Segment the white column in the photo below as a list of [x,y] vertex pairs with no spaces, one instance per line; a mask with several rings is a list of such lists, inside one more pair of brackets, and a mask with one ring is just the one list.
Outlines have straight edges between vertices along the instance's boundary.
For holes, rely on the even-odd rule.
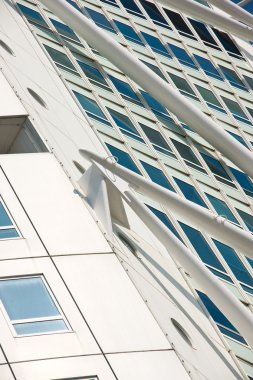
[[126,190],[125,194],[129,200],[128,204],[150,230],[165,247],[173,258],[175,260],[182,265],[185,270],[194,278],[201,288],[216,305],[225,315],[247,341],[249,345],[253,348],[253,316],[250,311],[245,308],[240,302],[205,266],[197,257],[193,255],[189,249],[176,237],[174,235],[145,205],[140,202],[132,192]]
[[200,206],[181,197],[177,194],[155,183],[150,181],[139,175],[92,152],[85,150],[80,150],[80,152],[87,160],[94,161],[121,178],[127,182],[136,190],[157,202],[164,205],[169,210],[177,215],[187,222],[205,232],[211,236],[236,249],[253,259],[253,236],[250,232],[245,231],[231,223],[221,216],[217,216],[205,208]]
[[174,113],[214,147],[227,157],[246,173],[253,178],[253,154],[245,147],[225,131],[209,117],[207,116],[176,90],[152,71],[125,48],[115,41],[112,36],[102,30],[72,6],[63,0],[42,0],[40,1],[68,25],[74,29],[77,33],[109,60],[137,83],[172,112]]

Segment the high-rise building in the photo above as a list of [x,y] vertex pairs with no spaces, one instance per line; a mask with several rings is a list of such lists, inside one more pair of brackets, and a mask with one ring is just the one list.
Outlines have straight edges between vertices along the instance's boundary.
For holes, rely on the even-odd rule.
[[[253,353],[242,322],[234,326],[232,309],[229,315],[214,302],[212,285],[209,290],[174,253],[130,204],[124,194],[129,182],[89,160],[79,150],[87,150],[105,158],[105,163],[114,162],[147,180],[161,186],[185,202],[186,212],[175,212],[174,206],[148,195],[142,187],[134,186],[135,194],[154,221],[160,220],[167,231],[175,237],[182,250],[189,248],[192,257],[205,264],[217,284],[229,292],[249,317],[253,310],[253,255],[242,247],[240,238],[250,241],[253,230],[253,182],[226,139],[222,143],[225,147],[223,152],[205,136],[209,121],[215,123],[246,151],[253,155],[253,47],[239,35],[223,29],[214,17],[207,26],[201,14],[195,18],[190,8],[184,13],[178,11],[176,1],[173,7],[145,0],[67,0],[68,5],[88,18],[133,57],[137,58],[180,95],[179,99],[186,99],[206,117],[203,123],[203,134],[196,132],[188,110],[165,107],[145,84],[141,86],[127,75],[127,71],[118,69],[116,56],[108,57],[61,19],[57,11],[53,13],[41,2],[34,0],[1,0],[0,5],[0,333],[0,380],[166,380],[173,379],[216,380],[253,379]],[[192,217],[188,205],[211,217],[216,233]],[[226,18],[224,12],[203,0],[199,1],[202,7]],[[233,228],[235,244],[228,244],[227,233],[219,233],[219,228]],[[252,2],[242,0],[244,9],[252,12]]]

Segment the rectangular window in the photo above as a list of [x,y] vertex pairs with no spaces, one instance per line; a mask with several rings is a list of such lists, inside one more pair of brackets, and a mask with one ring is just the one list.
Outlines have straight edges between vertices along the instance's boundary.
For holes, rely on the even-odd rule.
[[95,66],[94,62],[88,58],[84,57],[81,57],[79,54],[77,61],[83,72],[88,78],[91,83],[92,84],[100,87],[108,91],[111,91],[110,87],[101,73]]
[[174,74],[170,73],[168,73],[172,79],[176,86],[182,94],[188,97],[197,101],[199,101],[199,100],[191,87],[185,79]]
[[3,306],[17,335],[27,335],[51,333],[68,331],[69,329],[52,296],[42,277],[28,277],[26,278],[18,278],[4,279],[0,280],[0,298]]
[[208,89],[198,85],[195,85],[199,92],[202,97],[205,101],[209,107],[223,113],[226,113],[222,106],[216,97],[211,90]]
[[115,157],[119,165],[126,167],[126,168],[135,172],[138,174],[142,175],[140,171],[128,153],[125,152],[108,143],[106,143],[107,148],[108,148],[111,153],[113,157]]
[[144,140],[141,138],[139,133],[131,121],[127,116],[120,113],[114,110],[107,107],[107,109],[115,123],[123,134],[134,139],[143,143],[144,143]]
[[196,20],[190,19],[189,20],[190,22],[197,33],[203,42],[204,44],[217,50],[221,50],[220,49],[218,46],[218,45],[213,37],[205,25],[201,22]]
[[222,182],[232,187],[236,187],[233,183],[232,179],[230,178],[228,174],[225,170],[220,162],[216,159],[204,153],[201,153],[201,155],[204,160],[211,171],[214,175],[217,180]]
[[248,196],[253,197],[253,184],[251,179],[244,173],[234,168],[230,167],[230,169],[238,182]]
[[229,82],[231,85],[242,90],[247,91],[248,91],[246,87],[242,81],[239,77],[234,70],[228,68],[221,65],[219,65],[219,67],[225,77]]
[[216,323],[220,331],[225,335],[241,343],[247,344],[243,337],[240,334],[236,329],[229,321],[225,316],[208,297],[207,295],[199,291],[197,291],[198,294],[200,298],[210,315]]
[[141,126],[143,130],[147,136],[149,140],[152,144],[155,150],[156,150],[171,157],[176,158],[170,147],[164,138],[161,133],[156,130],[145,125],[140,123]]
[[109,21],[108,20],[103,14],[96,11],[87,7],[84,7],[88,14],[95,23],[98,26],[104,29],[113,33],[117,33],[116,32]]
[[113,20],[119,30],[123,35],[126,39],[139,45],[145,46],[144,45],[137,33],[136,33],[132,27],[126,24],[116,20]]
[[140,9],[137,5],[135,1],[133,0],[121,0],[121,4],[122,3],[124,7],[129,13],[142,18],[145,18]]
[[111,125],[108,121],[105,115],[95,101],[75,91],[73,91],[74,94],[78,100],[82,107],[90,118],[100,122],[109,126],[111,126]]
[[162,171],[162,170],[159,169],[143,161],[140,161],[144,168],[148,174],[152,181],[174,192],[175,191],[171,185],[169,181]]
[[185,197],[186,199],[199,205],[203,207],[207,208],[206,204],[205,203],[194,186],[175,177],[173,177],[173,178]]
[[228,53],[230,55],[237,58],[244,60],[244,59],[241,53],[236,45],[228,35],[227,33],[221,31],[214,28],[212,28],[217,37],[224,48]]
[[228,108],[236,120],[243,122],[247,124],[251,125],[251,123],[246,115],[243,111],[239,104],[237,102],[223,96],[221,96],[221,97]]
[[140,0],[140,2],[143,7],[147,13],[154,23],[160,26],[164,27],[168,29],[172,29],[171,28],[164,17],[158,9],[156,5],[148,1],[144,0]]
[[198,69],[197,68],[194,62],[187,52],[182,48],[172,44],[168,44],[170,48],[178,60],[181,64],[192,68],[194,69]]
[[0,239],[10,239],[19,237],[19,235],[14,225],[8,212],[0,198]]
[[225,202],[209,194],[205,193],[208,199],[214,208],[218,215],[223,216],[229,220],[230,221],[236,224],[240,224],[239,223]]
[[193,168],[202,172],[206,173],[197,157],[195,155],[192,150],[189,146],[171,138],[171,140],[178,151],[180,155],[184,160],[187,165]]
[[40,28],[45,29],[49,29],[49,28],[46,22],[40,14],[40,13],[32,9],[27,7],[22,4],[17,3],[18,6],[20,10],[24,15],[29,22],[34,25]]
[[207,59],[196,54],[194,54],[194,56],[200,66],[207,76],[209,76],[219,80],[223,80],[223,79],[218,71],[212,63]]
[[45,48],[52,59],[59,68],[71,73],[77,76],[80,76],[77,71],[76,69],[70,60],[67,55],[62,52],[51,47],[46,45],[44,45]]
[[117,78],[110,75],[108,76],[118,91],[125,100],[132,102],[142,107],[144,107],[140,100],[132,88],[129,84]]
[[167,15],[172,23],[175,27],[179,34],[180,34],[187,37],[192,39],[196,39],[191,30],[187,24],[184,20],[182,16],[176,12],[164,8],[164,10]]
[[172,58],[171,55],[162,43],[158,38],[144,32],[141,33],[145,39],[147,43],[155,53],[162,55],[168,58]]
[[64,39],[68,42],[70,42],[68,41],[76,43],[79,45],[82,43],[73,30],[66,25],[60,22],[53,19],[50,19],[50,20],[56,29],[57,31],[62,37]]

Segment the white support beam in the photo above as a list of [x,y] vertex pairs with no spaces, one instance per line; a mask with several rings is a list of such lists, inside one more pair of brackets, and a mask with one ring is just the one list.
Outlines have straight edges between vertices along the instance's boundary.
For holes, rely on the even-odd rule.
[[228,14],[237,20],[245,23],[249,25],[253,26],[253,15],[240,7],[238,4],[234,3],[230,0],[208,0],[209,3],[212,4]]
[[212,237],[217,239],[231,246],[253,259],[253,235],[250,233],[236,226],[223,217],[215,215],[210,211],[205,208],[200,206],[181,197],[177,194],[153,182],[152,182],[137,174],[92,152],[81,150],[80,152],[87,160],[96,162],[130,184],[134,189],[168,208],[171,212],[175,214],[192,225],[204,231]]
[[187,99],[145,65],[126,49],[113,39],[109,34],[105,32],[67,2],[63,0],[41,0],[41,2],[63,21],[72,28],[84,39],[104,56],[138,84],[194,130],[214,147],[227,157],[246,173],[253,178],[253,155],[250,151],[231,136],[209,117],[207,116]]
[[126,190],[125,194],[128,199],[128,204],[150,230],[165,247],[173,258],[175,260],[182,265],[185,270],[194,278],[201,288],[221,311],[222,311],[229,320],[243,336],[251,347],[253,348],[253,316],[250,311],[246,309],[234,295],[218,280],[216,276],[212,274],[198,258],[192,254],[190,250],[142,203],[138,199],[132,192]]
[[[235,35],[243,39],[250,41],[253,39],[253,29],[250,27],[230,18],[224,15],[219,13],[215,10],[207,7],[192,0],[159,0],[159,3],[165,6],[171,7],[177,11],[180,11],[184,13],[208,24],[209,25],[217,27],[224,31]],[[251,20],[251,26],[252,24],[252,18]],[[153,2],[149,0],[147,1]]]

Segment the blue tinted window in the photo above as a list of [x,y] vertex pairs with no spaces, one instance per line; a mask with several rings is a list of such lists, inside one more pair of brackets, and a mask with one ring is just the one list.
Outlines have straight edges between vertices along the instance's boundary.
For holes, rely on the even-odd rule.
[[237,279],[253,287],[253,279],[239,258],[234,250],[230,247],[218,241],[213,239],[214,242],[220,252]]
[[221,76],[218,71],[210,61],[210,60],[207,59],[202,57],[195,54],[194,55],[194,56],[198,63],[205,73],[207,75],[211,77],[213,77],[219,80],[223,80]]
[[253,78],[251,77],[249,77],[245,75],[243,76],[244,78],[251,90],[253,90]]
[[206,102],[209,107],[221,112],[226,113],[222,106],[216,97],[211,90],[208,89],[198,85],[195,85],[201,95]]
[[143,161],[141,161],[141,163],[151,179],[154,182],[172,191],[175,191],[169,182],[167,178],[160,169],[157,168]]
[[195,155],[192,150],[189,146],[178,141],[173,139],[171,139],[176,148],[180,154],[181,157],[187,161],[187,163],[191,162],[198,166],[202,166],[200,162]]
[[[0,281],[0,298],[10,320],[14,322],[13,325],[18,335],[19,334],[32,334],[41,332],[40,326],[38,329],[34,325],[30,330],[31,323],[42,322],[41,319],[53,318],[56,323],[53,328],[49,326],[51,321],[48,321],[48,328],[44,328],[43,332],[67,330],[67,326],[62,319],[59,311],[46,288],[41,278],[37,277],[32,278],[23,278],[3,280]],[[56,321],[63,321],[60,327]],[[25,319],[25,323],[21,321]]]
[[189,20],[199,36],[206,45],[217,49],[220,50],[215,40],[212,36],[207,28],[204,24],[199,21],[191,19],[189,19]]
[[231,85],[240,89],[247,91],[247,89],[242,81],[238,76],[235,71],[223,66],[219,65],[220,70],[222,71],[226,79],[228,80]]
[[234,133],[230,131],[226,131],[232,136],[243,145],[248,149],[248,147],[246,143],[245,142],[242,137],[237,134]]
[[172,152],[170,147],[164,138],[161,133],[154,129],[142,124],[140,124],[145,133],[155,149],[158,151],[167,155],[175,157],[175,156]]
[[141,175],[141,173],[138,168],[134,162],[131,158],[129,154],[115,147],[110,144],[106,143],[106,145],[110,151],[112,155],[116,157],[117,159],[119,164],[123,166],[132,171],[136,172],[136,173]]
[[134,0],[121,0],[121,2],[126,10],[130,13],[142,18],[145,18],[140,9],[137,5]]
[[180,225],[189,240],[201,259],[204,263],[213,267],[223,272],[226,272],[224,268],[202,235],[199,231],[181,222],[180,221]]
[[195,100],[199,101],[193,90],[186,80],[183,78],[171,73],[168,73],[172,79],[176,86],[182,94],[194,99]]
[[21,4],[16,3],[21,11],[25,16],[30,23],[35,25],[40,26],[47,28],[48,28],[48,25],[40,14],[32,9],[29,8]]
[[152,49],[153,51],[157,53],[165,56],[171,58],[171,56],[159,39],[155,37],[144,32],[142,32],[143,37],[144,37],[148,44]]
[[85,7],[85,9],[88,13],[94,22],[100,27],[113,33],[116,33],[112,26],[105,16],[103,14],[96,11],[92,9]]
[[107,109],[109,112],[114,121],[120,129],[122,133],[128,136],[137,139],[139,142],[139,140],[144,141],[138,136],[140,136],[138,131],[136,129],[131,121],[127,116],[120,113],[112,109],[108,108]]
[[0,239],[6,239],[15,238],[19,236],[15,228],[14,227],[12,222],[3,205],[1,201],[0,202]]
[[142,106],[142,104],[140,100],[134,91],[129,84],[119,79],[112,76],[109,76],[109,77],[118,91],[119,91],[126,100],[133,101],[133,102],[138,104],[138,105]]
[[161,71],[158,67],[146,61],[140,60],[153,71],[165,81],[167,81],[165,77]]
[[236,209],[242,219],[246,225],[248,229],[252,232],[253,232],[253,216],[239,209]]
[[187,199],[192,202],[196,203],[201,206],[207,208],[206,204],[205,203],[200,196],[195,188],[191,185],[175,177],[173,177],[175,181],[184,195],[186,199]]
[[234,223],[239,224],[237,220],[225,202],[211,195],[206,193],[206,195],[210,202],[212,204],[218,215],[224,216],[229,220]]
[[110,126],[110,124],[107,120],[105,115],[99,107],[95,101],[75,91],[73,91],[76,97],[83,108],[86,112],[88,116],[92,118]]
[[89,78],[92,84],[98,85],[99,84],[103,86],[101,87],[107,87],[108,89],[108,85],[106,81],[102,75],[99,70],[92,65],[92,63],[91,61],[89,65],[87,62],[77,60],[77,62],[80,66],[85,75]]
[[221,31],[214,28],[212,28],[217,37],[225,49],[230,55],[238,58],[243,59],[241,53],[235,44],[232,40],[228,35],[227,33]]
[[237,120],[244,122],[248,124],[251,124],[246,115],[241,108],[237,102],[227,98],[223,96],[221,96],[224,102],[230,111]]
[[209,168],[214,174],[219,176],[230,181],[232,181],[220,162],[214,158],[210,156],[203,153],[201,153],[201,155],[205,161]]
[[156,5],[148,1],[144,0],[140,0],[140,2],[151,19],[152,19],[154,23],[164,27],[168,29],[171,29],[163,15],[161,13],[156,6]]
[[120,31],[124,36],[126,39],[132,42],[136,43],[140,45],[144,45],[142,41],[141,40],[138,35],[131,26],[128,25],[123,23],[116,20],[113,20]]
[[181,237],[180,236],[173,225],[169,219],[166,214],[161,211],[157,210],[157,209],[152,207],[148,205],[146,206],[159,218],[162,223],[164,223],[175,236],[182,241]]
[[167,15],[172,23],[175,27],[179,33],[190,38],[195,39],[195,38],[191,30],[180,14],[171,10],[164,8],[164,10]]
[[68,40],[69,39],[73,41],[73,40],[80,43],[80,41],[79,39],[73,30],[66,25],[62,23],[52,19],[50,19],[50,20],[58,32],[60,34]]
[[67,2],[75,8],[80,11],[80,10],[75,1],[71,0],[66,0]]
[[67,56],[67,55],[55,49],[46,45],[44,45],[48,53],[51,57],[58,67],[68,71],[74,74],[79,75],[76,69],[70,60]]
[[196,68],[196,66],[192,59],[186,51],[182,48],[175,45],[169,44],[168,44],[170,48],[181,64],[188,66],[192,68]]
[[209,313],[213,319],[217,324],[222,333],[229,336],[234,339],[238,340],[239,342],[246,343],[242,336],[239,333],[236,329],[229,321],[221,312],[216,306],[208,297],[208,296],[203,293],[199,291],[197,291],[200,298]]
[[244,173],[234,168],[230,167],[230,169],[235,177],[247,195],[253,197],[253,184],[250,178]]

